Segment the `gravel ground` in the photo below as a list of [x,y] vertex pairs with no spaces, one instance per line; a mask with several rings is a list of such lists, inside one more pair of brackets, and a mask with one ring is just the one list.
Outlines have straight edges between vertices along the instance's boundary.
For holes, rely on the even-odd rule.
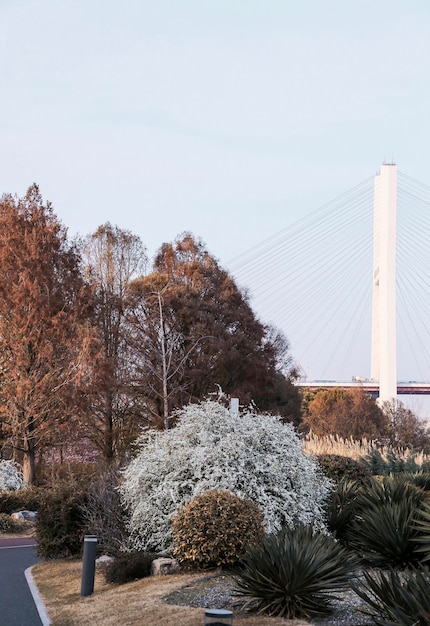
[[[226,574],[213,574],[197,582],[176,591],[165,598],[165,603],[202,608],[234,609],[233,604],[233,582],[232,577]],[[309,623],[316,626],[374,626],[372,621],[360,612],[361,599],[351,590],[341,595],[334,603],[334,611],[330,617],[314,619]]]

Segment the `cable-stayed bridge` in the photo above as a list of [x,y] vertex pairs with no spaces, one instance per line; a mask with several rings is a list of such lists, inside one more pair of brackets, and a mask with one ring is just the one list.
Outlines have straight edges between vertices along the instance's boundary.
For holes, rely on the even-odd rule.
[[362,386],[377,395],[384,376],[376,362],[381,364],[391,382],[381,393],[385,398],[401,394],[430,394],[430,187],[400,172],[394,164],[384,164],[376,177],[371,177],[232,260],[228,266],[239,284],[249,291],[253,308],[263,321],[281,329],[289,340],[291,352],[302,374],[299,384],[309,386]]

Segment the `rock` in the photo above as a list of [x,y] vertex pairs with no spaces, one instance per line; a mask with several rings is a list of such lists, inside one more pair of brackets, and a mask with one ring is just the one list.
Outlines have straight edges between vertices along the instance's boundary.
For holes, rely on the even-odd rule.
[[96,567],[103,568],[107,567],[111,562],[115,560],[114,557],[113,557],[106,555],[102,555],[96,559],[95,564],[96,562]]
[[21,512],[24,517],[24,520],[33,522],[35,521],[37,516],[37,512],[33,511],[23,510]]
[[33,511],[24,510],[22,511],[17,511],[12,513],[11,516],[13,519],[21,521],[29,521],[34,522],[36,518],[37,514],[37,513]]
[[172,558],[157,558],[152,561],[151,566],[151,575],[154,576],[174,574],[179,572],[180,568],[179,564],[177,560]]

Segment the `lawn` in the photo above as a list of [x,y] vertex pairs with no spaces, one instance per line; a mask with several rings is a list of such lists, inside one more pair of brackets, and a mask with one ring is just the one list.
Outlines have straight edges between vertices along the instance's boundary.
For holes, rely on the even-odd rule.
[[[38,563],[31,571],[53,626],[140,626],[152,624],[159,626],[202,626],[204,619],[204,609],[166,604],[163,600],[174,591],[206,577],[208,574],[188,573],[168,576],[147,578],[119,586],[106,583],[103,574],[97,570],[93,595],[84,598],[80,597],[82,562],[74,560],[62,560]],[[309,623],[301,620],[287,620],[254,615],[248,615],[234,612],[234,626],[304,626]]]

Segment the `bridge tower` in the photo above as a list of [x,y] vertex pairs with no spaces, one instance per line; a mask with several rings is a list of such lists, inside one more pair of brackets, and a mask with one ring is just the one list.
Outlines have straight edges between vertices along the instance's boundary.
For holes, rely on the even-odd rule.
[[397,166],[393,164],[383,164],[375,178],[374,187],[373,265],[372,320],[371,360],[371,378],[379,382],[379,404],[397,398],[397,353],[396,330],[396,223],[397,201]]

